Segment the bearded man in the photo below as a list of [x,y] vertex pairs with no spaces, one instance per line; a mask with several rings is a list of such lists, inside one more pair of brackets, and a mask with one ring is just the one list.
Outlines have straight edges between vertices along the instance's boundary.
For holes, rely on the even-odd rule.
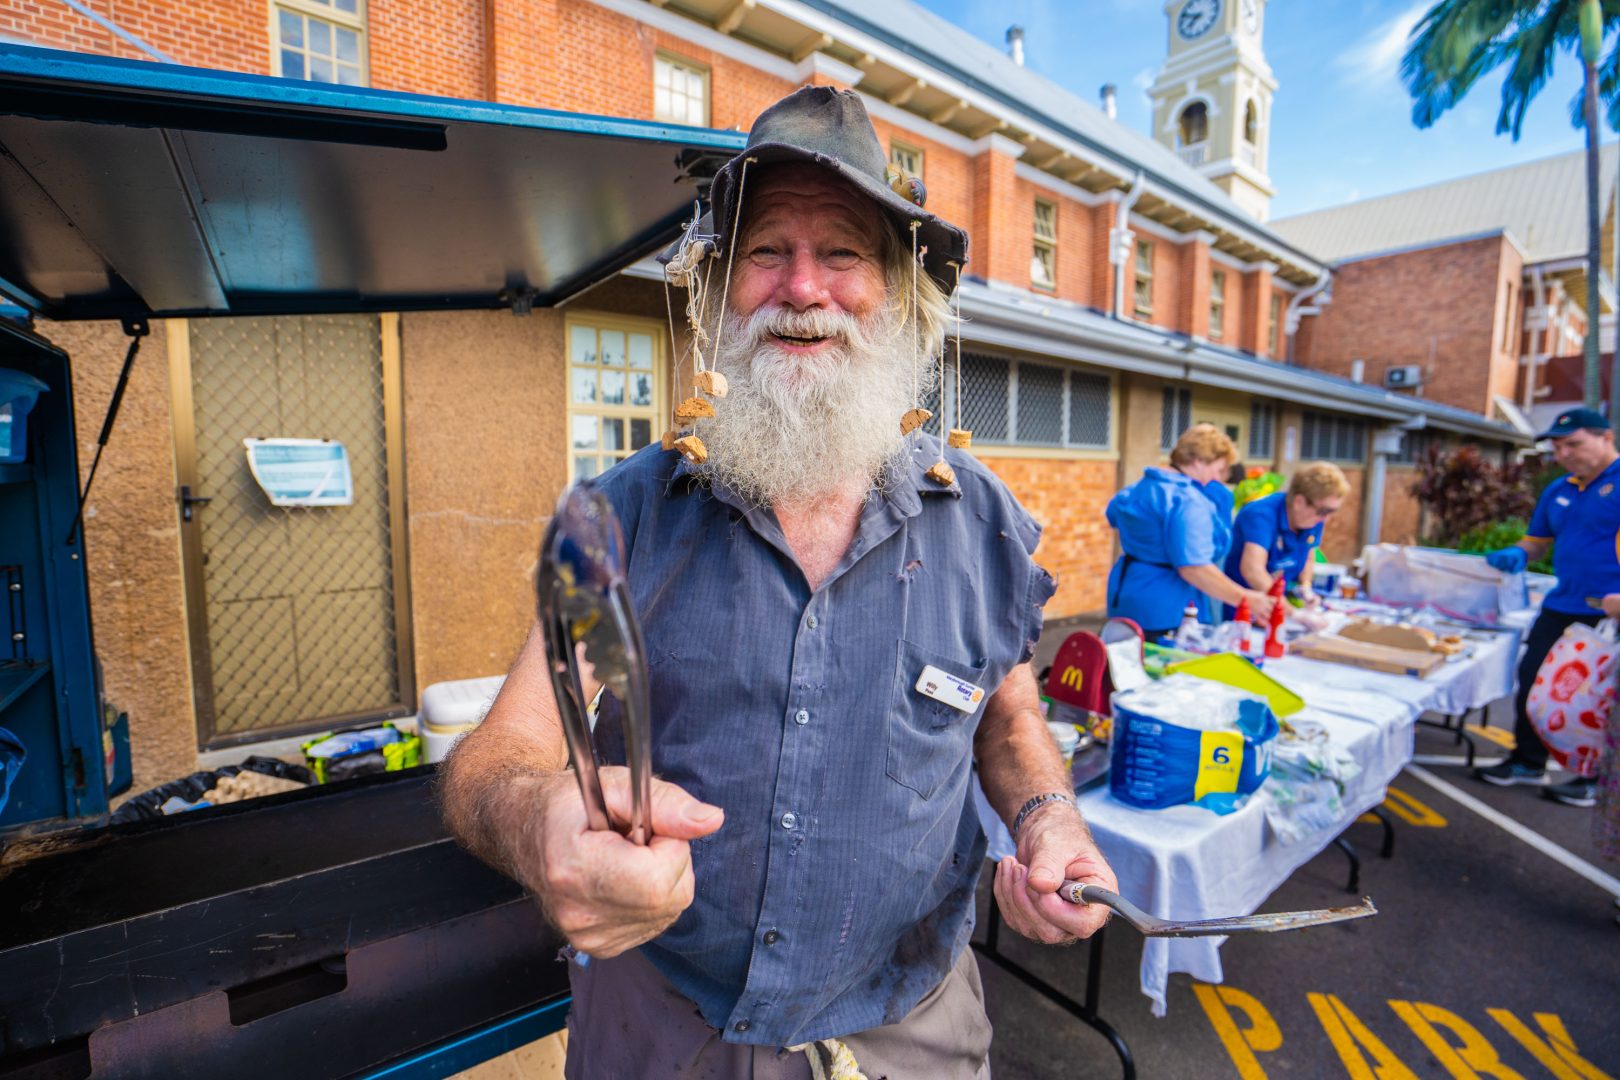
[[[712,187],[727,302],[710,334],[730,391],[699,429],[709,455],[700,464],[653,445],[597,480],[624,526],[630,583],[650,659],[655,767],[649,846],[589,829],[560,730],[538,629],[528,639],[485,723],[464,739],[445,767],[444,805],[451,827],[471,849],[531,888],[576,951],[567,1074],[576,1078],[683,1076],[803,1078],[850,1053],[868,1077],[985,1078],[991,1032],[969,939],[985,842],[970,789],[974,762],[990,802],[1013,831],[1018,851],[995,868],[994,893],[1009,926],[1044,943],[1071,942],[1096,932],[1107,911],[1068,903],[1055,893],[1065,878],[1116,886],[1075,807],[1069,778],[1043,720],[1029,663],[1054,581],[1031,559],[1041,530],[999,481],[971,456],[899,421],[925,395],[947,321],[946,297],[966,256],[966,235],[889,189],[882,148],[855,93],[806,87],[768,109]],[[610,765],[601,774],[611,814],[628,817],[627,773]],[[614,760],[618,709],[606,700],[596,731],[606,759]]]

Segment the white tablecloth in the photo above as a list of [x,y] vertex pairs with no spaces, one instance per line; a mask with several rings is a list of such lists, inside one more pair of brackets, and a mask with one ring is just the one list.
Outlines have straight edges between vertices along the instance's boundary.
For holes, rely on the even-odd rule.
[[[1241,809],[1227,816],[1189,805],[1154,811],[1137,810],[1111,798],[1105,784],[1081,794],[1080,809],[1119,879],[1121,895],[1163,918],[1182,919],[1219,917],[1253,912],[1301,865],[1309,860],[1360,814],[1382,802],[1385,788],[1412,755],[1412,715],[1402,715],[1385,722],[1352,719],[1309,707],[1296,716],[1322,722],[1334,740],[1348,749],[1363,770],[1347,789],[1341,823],[1292,845],[1281,843],[1266,823],[1263,800],[1253,798]],[[1145,941],[1140,973],[1141,990],[1152,999],[1154,1015],[1164,1016],[1166,988],[1170,972],[1186,972],[1205,982],[1222,981],[1219,947],[1225,938],[1150,938]],[[979,792],[980,812],[990,836],[989,858],[995,860],[1014,851],[1009,834]]]

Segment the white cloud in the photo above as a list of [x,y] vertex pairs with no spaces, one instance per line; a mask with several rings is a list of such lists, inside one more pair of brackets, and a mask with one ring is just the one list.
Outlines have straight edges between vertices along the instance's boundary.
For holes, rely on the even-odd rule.
[[1386,90],[1399,85],[1399,66],[1412,30],[1431,5],[1430,0],[1420,0],[1375,28],[1335,57],[1333,67],[1339,72],[1339,80],[1342,85],[1365,90]]

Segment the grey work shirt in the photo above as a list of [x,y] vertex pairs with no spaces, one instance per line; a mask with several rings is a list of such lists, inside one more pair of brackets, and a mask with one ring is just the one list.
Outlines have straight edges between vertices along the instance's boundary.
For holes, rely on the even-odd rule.
[[[1031,657],[1054,581],[1032,558],[1041,530],[998,479],[968,453],[945,450],[959,482],[943,489],[922,474],[942,454],[939,439],[918,432],[908,462],[863,506],[852,545],[828,579],[813,593],[771,509],[750,507],[719,485],[699,484],[677,453],[649,446],[596,481],[622,520],[628,553],[630,590],[644,631],[652,688],[654,768],[658,775],[726,811],[724,827],[692,845],[697,898],[671,928],[642,948],[646,956],[729,1042],[784,1046],[895,1023],[946,976],[972,930],[975,889],[986,846],[969,788],[973,738],[986,701],[1013,668]],[[965,712],[923,695],[914,686],[929,665],[984,690]],[[597,732],[606,760],[623,761],[618,709],[607,700]]]

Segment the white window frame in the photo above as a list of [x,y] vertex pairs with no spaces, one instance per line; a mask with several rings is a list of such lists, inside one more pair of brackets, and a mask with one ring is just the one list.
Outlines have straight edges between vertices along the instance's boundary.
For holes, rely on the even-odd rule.
[[922,149],[899,140],[891,140],[889,155],[890,163],[909,176],[920,180],[924,179],[923,172],[925,165],[925,154]]
[[[661,50],[655,52],[653,78],[654,95],[653,112],[654,121],[703,127],[711,126],[712,118],[711,72],[709,67],[674,53]],[[677,92],[672,85],[664,85],[665,71],[678,71],[698,77],[702,88],[701,117],[695,122],[690,116],[690,110],[678,117],[669,109],[661,113],[658,106],[658,91],[663,90],[672,97]],[[690,95],[683,90],[680,94],[689,100]]]
[[[1153,284],[1154,272],[1153,265],[1155,249],[1154,241],[1137,238],[1135,246],[1133,276],[1133,311],[1136,318],[1143,319],[1151,318],[1153,311]],[[1142,301],[1145,284],[1146,303]]]
[[1220,341],[1224,339],[1225,288],[1227,280],[1226,272],[1221,269],[1212,269],[1210,277],[1210,322],[1208,334],[1211,341]]
[[1277,423],[1277,412],[1275,403],[1255,399],[1250,401],[1250,422],[1247,445],[1248,457],[1258,460],[1273,460],[1275,456],[1275,435]]
[[[636,451],[630,447],[630,420],[649,420],[650,442],[657,443],[671,422],[667,380],[667,330],[661,322],[601,312],[581,311],[568,313],[563,326],[563,399],[566,404],[565,437],[567,478],[570,483],[578,479],[575,457],[595,457],[599,463],[609,458],[621,460]],[[630,405],[629,380],[627,375],[625,404],[579,403],[574,400],[573,383],[575,370],[605,370],[599,362],[589,367],[574,364],[572,344],[575,328],[592,328],[599,335],[604,331],[624,333],[626,342],[626,372],[645,370],[629,367],[629,335],[633,333],[651,337],[652,406]],[[601,419],[623,419],[625,423],[625,449],[609,450],[602,446],[602,425],[598,424],[598,445],[593,449],[576,449],[574,445],[574,419],[581,416],[592,416]],[[597,476],[610,467],[609,463],[598,470]]]
[[1281,329],[1285,299],[1282,294],[1273,292],[1269,306],[1267,344],[1267,351],[1270,358],[1275,359],[1279,357],[1282,347]]
[[[1056,202],[1036,197],[1034,201],[1031,273],[1032,286],[1048,290],[1055,290],[1056,284],[1058,233],[1058,207]],[[1043,228],[1043,210],[1048,211],[1046,224]]]
[[[274,0],[268,5],[269,37],[271,48],[271,70],[276,77],[299,78],[285,74],[282,64],[282,54],[284,46],[281,35],[280,11],[284,11],[353,31],[358,37],[358,56],[359,86],[369,86],[369,45],[367,27],[368,0],[356,0],[356,12],[352,14],[338,10],[335,6],[314,0]],[[305,61],[304,81],[312,81],[308,75],[307,22],[305,47],[292,49],[303,54]],[[349,85],[334,82],[326,85]]]

